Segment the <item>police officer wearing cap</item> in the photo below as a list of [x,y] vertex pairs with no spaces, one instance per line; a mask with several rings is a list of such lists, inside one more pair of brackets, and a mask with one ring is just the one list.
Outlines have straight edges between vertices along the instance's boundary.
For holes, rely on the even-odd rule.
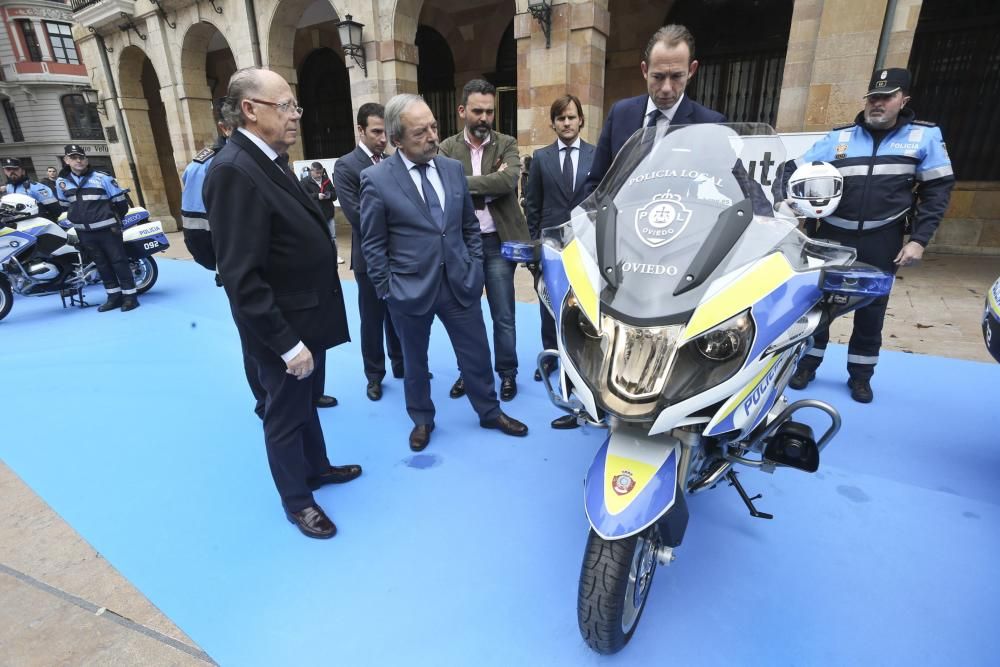
[[[904,68],[879,69],[873,74],[862,111],[852,124],[835,128],[797,160],[786,162],[782,172],[782,189],[797,166],[816,161],[830,162],[844,178],[843,195],[835,214],[821,219],[814,236],[856,248],[859,260],[893,273],[901,266],[907,266],[920,259],[946,211],[955,179],[940,129],[930,122],[916,120],[914,112],[906,106],[909,101],[910,73]],[[855,312],[852,336],[848,348],[848,385],[853,399],[864,404],[874,400],[870,382],[878,361],[882,328],[889,297],[883,297]],[[814,377],[829,341],[829,330],[816,334],[813,348],[802,358],[789,384],[792,388],[803,389]],[[910,232],[909,240],[904,243],[905,233]]]
[[56,182],[58,199],[67,210],[67,218],[77,232],[81,243],[90,251],[107,292],[107,301],[97,308],[98,312],[105,312],[117,308],[124,312],[139,307],[134,279],[123,243],[121,221],[129,209],[127,194],[110,175],[91,169],[82,145],[70,144],[65,146],[64,167]]
[[44,184],[31,181],[28,177],[17,158],[3,158],[0,162],[7,180],[4,192],[8,194],[25,194],[36,200],[39,205],[39,211],[47,218],[53,221],[57,220],[61,214],[62,209],[52,190]]

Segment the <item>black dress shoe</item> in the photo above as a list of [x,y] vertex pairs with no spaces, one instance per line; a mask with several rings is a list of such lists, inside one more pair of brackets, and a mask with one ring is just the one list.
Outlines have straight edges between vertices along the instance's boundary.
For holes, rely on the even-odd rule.
[[136,294],[127,294],[129,295],[124,295],[121,306],[121,311],[126,312],[138,308],[140,304],[139,303]]
[[361,465],[353,465],[335,466],[330,466],[327,471],[314,478],[307,478],[307,483],[311,490],[315,491],[323,486],[331,484],[340,484],[348,482],[359,477],[362,473]]
[[[534,381],[541,382],[543,378],[541,370],[536,369],[534,373]],[[545,373],[550,376],[555,370],[555,366],[554,365],[545,367]]]
[[541,382],[543,378],[542,379],[542,375],[540,371],[536,369],[534,372],[534,376],[533,377],[535,382]]
[[454,399],[460,398],[466,394],[464,378],[460,375],[451,388],[449,394],[450,397]]
[[117,292],[108,296],[106,302],[97,308],[97,312],[107,312],[116,309],[120,309],[123,303],[123,295],[119,292]]
[[528,427],[521,422],[508,416],[501,411],[497,418],[490,420],[480,420],[481,428],[496,429],[507,435],[522,437],[527,435],[528,431]]
[[516,381],[514,376],[510,376],[501,378],[500,399],[506,402],[511,400],[517,395],[517,388]]
[[286,512],[286,517],[307,537],[318,539],[328,539],[333,537],[337,531],[335,524],[330,520],[319,506],[311,505],[297,512]]
[[321,408],[325,408],[334,407],[338,405],[338,400],[334,397],[326,395],[321,395],[315,402],[316,407]]
[[409,437],[409,445],[411,450],[417,452],[423,451],[427,447],[429,443],[431,433],[434,429],[434,424],[418,424],[413,428]]
[[574,429],[579,427],[579,423],[577,419],[574,415],[565,415],[552,421],[550,426],[554,429],[561,430]]
[[366,392],[367,398],[372,401],[377,401],[381,399],[382,395],[382,389],[381,382],[373,380],[368,382]]
[[853,400],[862,403],[871,403],[873,399],[873,392],[868,379],[850,378],[847,383],[850,390],[850,394]]

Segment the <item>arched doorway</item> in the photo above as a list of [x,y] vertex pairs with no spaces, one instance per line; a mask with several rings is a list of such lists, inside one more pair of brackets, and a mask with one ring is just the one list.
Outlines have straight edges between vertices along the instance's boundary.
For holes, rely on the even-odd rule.
[[418,25],[415,41],[419,60],[417,68],[418,90],[429,106],[438,122],[440,138],[448,137],[457,134],[455,70],[454,60],[451,49],[447,41],[438,31],[428,25]]
[[185,35],[181,54],[182,90],[185,96],[180,99],[182,112],[186,115],[191,131],[192,146],[187,146],[185,154],[175,157],[177,169],[182,169],[193,155],[203,147],[215,143],[217,130],[212,110],[213,100],[225,95],[229,79],[238,68],[232,51],[222,32],[213,23],[201,22],[192,25]]
[[497,52],[496,65],[495,71],[487,77],[497,88],[496,113],[495,127],[499,132],[516,137],[517,133],[517,48],[514,33],[514,23],[512,19],[500,40]]
[[355,145],[354,130],[350,100],[350,87],[348,73],[343,61],[331,48],[321,48],[313,51],[307,56],[299,71],[299,101],[304,110],[301,122],[303,141],[303,158],[310,159],[339,157],[351,151]]
[[168,125],[166,108],[160,92],[160,80],[151,61],[142,50],[134,46],[127,46],[122,52],[119,63],[119,81],[121,85],[121,104],[134,153],[136,167],[147,207],[154,217],[172,216],[175,221],[180,219],[180,182],[174,156],[175,152]]

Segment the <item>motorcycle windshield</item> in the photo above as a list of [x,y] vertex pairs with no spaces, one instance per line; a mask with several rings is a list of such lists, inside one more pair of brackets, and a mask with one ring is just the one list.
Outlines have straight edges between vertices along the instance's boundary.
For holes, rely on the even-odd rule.
[[795,270],[830,263],[845,263],[853,259],[853,251],[811,241],[797,230],[796,220],[775,218],[765,191],[784,161],[784,146],[774,130],[765,124],[699,125],[671,126],[664,135],[653,127],[636,132],[620,151],[603,181],[591,196],[575,209],[569,223],[545,232],[544,242],[560,251],[577,240],[594,290],[600,293],[601,310],[640,327],[682,322],[693,311],[714,279],[780,248]]

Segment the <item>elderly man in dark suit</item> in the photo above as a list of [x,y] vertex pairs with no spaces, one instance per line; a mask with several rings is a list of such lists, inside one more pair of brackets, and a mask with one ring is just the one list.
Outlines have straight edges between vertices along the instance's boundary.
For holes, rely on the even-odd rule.
[[263,419],[264,437],[272,475],[287,517],[306,537],[332,538],[337,528],[313,499],[312,491],[326,484],[347,482],[361,474],[360,465],[331,466],[313,397],[318,389],[316,368],[325,366],[326,350],[349,340],[345,309],[336,266],[336,255],[325,220],[316,203],[305,195],[288,166],[287,149],[296,142],[301,111],[288,84],[278,73],[256,68],[237,71],[230,80],[225,112],[239,128],[212,162],[204,187],[205,202],[211,215],[214,247],[220,273],[239,333],[266,395]]
[[[374,402],[382,398],[382,382],[386,373],[385,362],[386,350],[391,363],[393,376],[401,379],[404,375],[403,357],[400,343],[383,300],[379,298],[369,275],[361,246],[360,179],[361,172],[385,159],[386,138],[384,123],[384,108],[381,104],[366,103],[359,109],[357,120],[358,145],[353,151],[339,158],[334,167],[334,181],[343,213],[352,227],[351,268],[354,272],[358,288],[358,302],[360,317],[361,349],[365,374],[367,381],[366,396]],[[383,347],[383,331],[385,340]]]
[[[569,220],[571,211],[584,199],[586,178],[591,166],[594,154],[594,146],[579,137],[585,122],[581,101],[575,96],[567,94],[555,99],[550,108],[550,119],[557,138],[554,143],[535,151],[531,163],[525,195],[525,211],[531,239],[539,239],[543,229],[561,225]],[[558,345],[554,319],[544,304],[540,303],[542,325],[541,332],[543,349],[557,349]],[[576,418],[571,414],[552,421],[553,428],[573,428],[577,426]],[[535,381],[542,381],[541,371],[535,370]],[[546,372],[552,372],[553,368],[546,368]]]
[[421,451],[428,445],[434,426],[435,409],[430,394],[427,360],[430,331],[435,314],[446,328],[466,384],[466,392],[483,428],[498,429],[508,435],[525,436],[528,427],[501,412],[490,365],[490,353],[481,306],[484,283],[483,252],[480,228],[461,162],[437,155],[438,149],[437,124],[432,112],[420,96],[407,94],[394,96],[385,107],[385,131],[397,150],[392,157],[361,173],[361,208],[362,250],[378,297],[385,299],[403,347],[405,370],[404,386],[408,413],[415,424],[408,441],[412,451]]
[[599,139],[590,173],[586,182],[586,193],[592,192],[604,177],[616,155],[628,139],[640,128],[656,126],[661,134],[671,125],[726,122],[725,116],[694,102],[685,95],[685,89],[697,70],[698,61],[694,59],[695,44],[693,35],[682,25],[671,24],[660,28],[652,37],[647,45],[640,68],[647,85],[648,94],[622,100],[614,104],[609,112]]

